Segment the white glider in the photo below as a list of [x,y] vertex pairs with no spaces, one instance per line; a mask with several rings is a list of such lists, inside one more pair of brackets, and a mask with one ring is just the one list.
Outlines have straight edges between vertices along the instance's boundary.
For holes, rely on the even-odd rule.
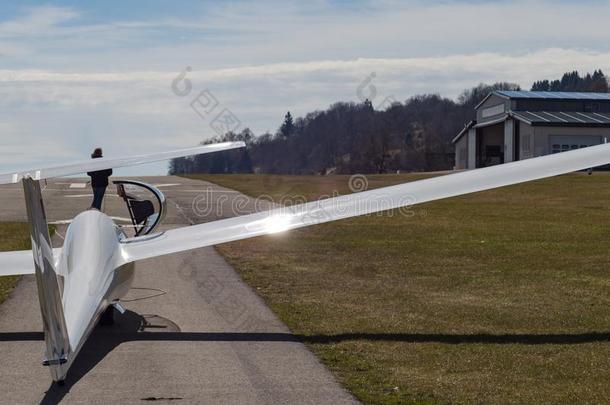
[[[610,144],[606,144],[413,182],[237,217],[155,233],[156,228],[163,218],[165,201],[161,192],[153,186],[138,182],[118,181],[119,193],[127,202],[130,215],[137,230],[135,237],[130,237],[108,216],[98,210],[88,210],[76,216],[69,225],[62,249],[52,249],[38,180],[46,178],[143,163],[164,159],[243,147],[243,143],[225,143],[131,158],[98,160],[52,168],[0,175],[0,183],[23,182],[33,250],[0,253],[0,275],[36,274],[46,345],[46,358],[43,364],[49,366],[53,380],[62,383],[79,351],[103,313],[114,306],[120,309],[120,300],[130,289],[136,261],[198,248],[401,207],[549,177],[610,163]],[[157,199],[160,213],[151,212],[152,203],[127,195],[124,185],[147,188]]]

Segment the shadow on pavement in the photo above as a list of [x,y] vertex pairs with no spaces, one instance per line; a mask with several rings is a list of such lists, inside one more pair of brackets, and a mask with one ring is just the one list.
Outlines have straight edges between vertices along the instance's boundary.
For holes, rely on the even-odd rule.
[[[52,384],[41,402],[43,404],[58,404],[72,387],[101,361],[109,353],[122,343],[136,341],[178,341],[221,342],[297,342],[319,344],[327,344],[351,341],[368,341],[418,343],[472,344],[476,343],[489,344],[523,344],[527,345],[550,344],[579,344],[599,342],[610,342],[610,332],[596,332],[572,334],[438,334],[416,333],[347,333],[331,335],[294,335],[289,333],[257,332],[181,332],[178,326],[165,318],[153,315],[140,315],[128,310],[125,314],[116,317],[115,325],[109,326],[98,326],[85,344],[71,367],[64,385]],[[0,341],[34,341],[43,340],[43,332],[0,332]]]

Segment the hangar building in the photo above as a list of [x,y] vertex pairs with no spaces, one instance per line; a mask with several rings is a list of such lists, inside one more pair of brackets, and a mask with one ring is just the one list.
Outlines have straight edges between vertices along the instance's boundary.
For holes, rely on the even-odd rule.
[[469,122],[464,128],[452,141],[455,147],[455,169],[470,169],[482,167],[590,146],[610,141],[610,93],[544,92],[516,91],[494,91],[475,107],[476,120]]

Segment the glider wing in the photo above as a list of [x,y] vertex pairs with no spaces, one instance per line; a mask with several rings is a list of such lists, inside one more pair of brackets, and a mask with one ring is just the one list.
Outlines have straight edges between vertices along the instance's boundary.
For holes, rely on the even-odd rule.
[[[32,250],[23,250],[19,251],[0,252],[0,276],[34,274],[35,271],[34,267],[33,256]],[[56,261],[60,254],[62,248],[53,249],[53,253]]]
[[245,147],[244,142],[226,142],[157,153],[119,158],[104,158],[94,159],[53,167],[16,172],[12,172],[0,174],[0,184],[7,184],[16,183],[28,176],[35,180],[40,180],[49,178],[67,176],[93,171],[130,166],[154,162],[180,157],[203,154]]
[[397,185],[288,207],[176,229],[145,237],[126,240],[122,247],[125,260],[129,262],[182,251],[323,223],[427,202],[554,176],[610,163],[610,143],[577,150],[530,159]]

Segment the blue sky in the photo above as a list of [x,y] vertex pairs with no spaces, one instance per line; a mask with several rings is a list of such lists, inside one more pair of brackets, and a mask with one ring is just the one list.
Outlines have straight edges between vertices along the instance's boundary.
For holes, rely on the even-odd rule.
[[[214,118],[228,111],[241,128],[248,126],[256,133],[275,131],[287,109],[298,116],[338,101],[359,101],[363,93],[361,83],[372,74],[377,106],[388,100],[404,100],[413,95],[430,91],[454,98],[462,90],[482,82],[514,81],[528,88],[535,79],[559,77],[564,71],[601,69],[610,73],[610,44],[607,33],[608,1],[397,1],[260,1],[256,2],[132,1],[91,2],[67,1],[32,2],[2,2],[0,8],[0,171],[37,166],[87,157],[93,147],[104,146],[107,156],[190,146],[215,135]],[[184,71],[192,86],[187,95],[177,95],[171,83]],[[192,107],[206,95],[214,99],[215,110],[204,114]],[[137,174],[161,174],[167,166],[159,164],[122,173]]]

